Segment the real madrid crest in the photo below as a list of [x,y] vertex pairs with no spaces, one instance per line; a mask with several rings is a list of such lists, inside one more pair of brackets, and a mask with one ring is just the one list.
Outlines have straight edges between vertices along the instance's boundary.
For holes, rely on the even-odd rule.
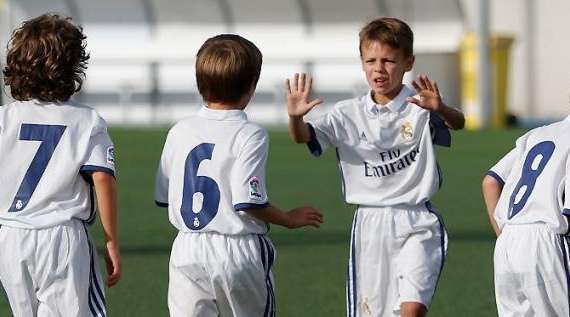
[[412,126],[410,122],[406,122],[401,126],[400,133],[403,139],[407,140],[411,140],[413,137],[413,130]]

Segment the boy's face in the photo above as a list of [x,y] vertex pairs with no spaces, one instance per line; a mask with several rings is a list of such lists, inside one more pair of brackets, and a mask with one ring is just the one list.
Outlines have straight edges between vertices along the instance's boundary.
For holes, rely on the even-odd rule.
[[373,97],[375,102],[381,104],[385,104],[396,97],[401,90],[403,77],[406,72],[412,69],[414,62],[414,56],[410,56],[406,57],[400,49],[395,49],[388,45],[377,41],[373,41],[368,43],[363,43],[361,60],[363,69],[369,86],[373,92]]

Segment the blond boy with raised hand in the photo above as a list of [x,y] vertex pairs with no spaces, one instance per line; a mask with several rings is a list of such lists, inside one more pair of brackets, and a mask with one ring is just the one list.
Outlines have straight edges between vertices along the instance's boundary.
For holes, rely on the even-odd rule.
[[441,174],[435,155],[434,144],[450,146],[450,134],[447,128],[460,129],[465,124],[462,113],[445,105],[441,99],[437,84],[420,75],[413,83],[416,92],[402,84],[404,73],[412,69],[414,63],[412,30],[403,21],[393,18],[380,18],[369,23],[360,31],[360,53],[362,65],[370,90],[365,96],[338,102],[332,111],[317,120],[306,123],[303,118],[312,108],[321,103],[319,99],[308,101],[311,89],[311,79],[302,74],[295,74],[293,82],[286,81],[290,135],[296,143],[307,143],[312,154],[319,156],[329,147],[335,147],[343,180],[343,194],[347,203],[358,205],[353,222],[350,245],[350,259],[347,280],[347,317],[372,316],[424,316],[433,296],[445,259],[447,247],[447,235],[440,217],[429,201],[441,185]]
[[86,52],[85,36],[80,28],[71,23],[71,19],[53,14],[46,14],[24,22],[13,34],[8,46],[6,66],[3,71],[5,81],[15,102],[0,107],[0,257],[0,281],[6,292],[14,316],[105,316],[106,312],[103,282],[99,271],[96,249],[90,239],[87,226],[95,220],[94,188],[106,242],[105,246],[108,277],[106,281],[108,286],[116,284],[121,276],[121,263],[118,243],[114,148],[106,129],[106,123],[93,109],[70,100],[71,95],[80,90],[89,56]]
[[265,168],[268,152],[268,135],[265,129],[249,121],[244,110],[253,94],[261,71],[262,54],[254,44],[239,35],[223,34],[208,39],[199,50],[196,61],[196,77],[199,90],[205,103],[197,114],[179,122],[169,131],[157,173],[155,199],[159,206],[168,207],[170,221],[180,231],[172,247],[168,296],[168,304],[171,316],[195,316],[199,317],[220,316],[275,316],[275,300],[272,268],[276,255],[273,245],[266,235],[271,223],[291,228],[310,226],[318,227],[322,221],[321,214],[313,208],[303,207],[284,212],[269,204],[266,187]]

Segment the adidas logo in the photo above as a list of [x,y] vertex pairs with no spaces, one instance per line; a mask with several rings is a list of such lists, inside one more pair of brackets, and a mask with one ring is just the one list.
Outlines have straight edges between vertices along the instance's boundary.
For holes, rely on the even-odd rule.
[[368,141],[366,136],[364,132],[363,131],[360,137],[360,139],[364,141]]

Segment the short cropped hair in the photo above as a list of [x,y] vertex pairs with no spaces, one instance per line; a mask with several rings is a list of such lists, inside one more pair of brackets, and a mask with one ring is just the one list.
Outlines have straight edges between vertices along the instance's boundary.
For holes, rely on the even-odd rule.
[[67,101],[74,93],[80,90],[84,79],[89,55],[86,51],[86,37],[83,33],[81,27],[76,26],[71,22],[71,18],[52,13],[48,13],[24,22],[19,28],[14,31],[8,45],[6,65],[3,70],[5,84],[10,87],[11,95],[15,100],[24,101],[34,99],[47,102]]
[[395,49],[400,49],[403,53],[405,57],[413,56],[413,33],[410,27],[403,21],[392,17],[381,17],[370,22],[362,28],[359,34],[360,43],[359,44],[360,55],[362,56],[362,49],[364,45],[368,45],[372,42],[379,42],[383,44],[386,44]]
[[196,61],[196,77],[198,89],[205,102],[213,102],[231,104],[235,104],[241,101],[244,96],[256,85],[260,75],[262,62],[262,54],[258,48],[250,41],[238,35],[230,34],[221,34],[208,39],[205,42],[198,51]]

